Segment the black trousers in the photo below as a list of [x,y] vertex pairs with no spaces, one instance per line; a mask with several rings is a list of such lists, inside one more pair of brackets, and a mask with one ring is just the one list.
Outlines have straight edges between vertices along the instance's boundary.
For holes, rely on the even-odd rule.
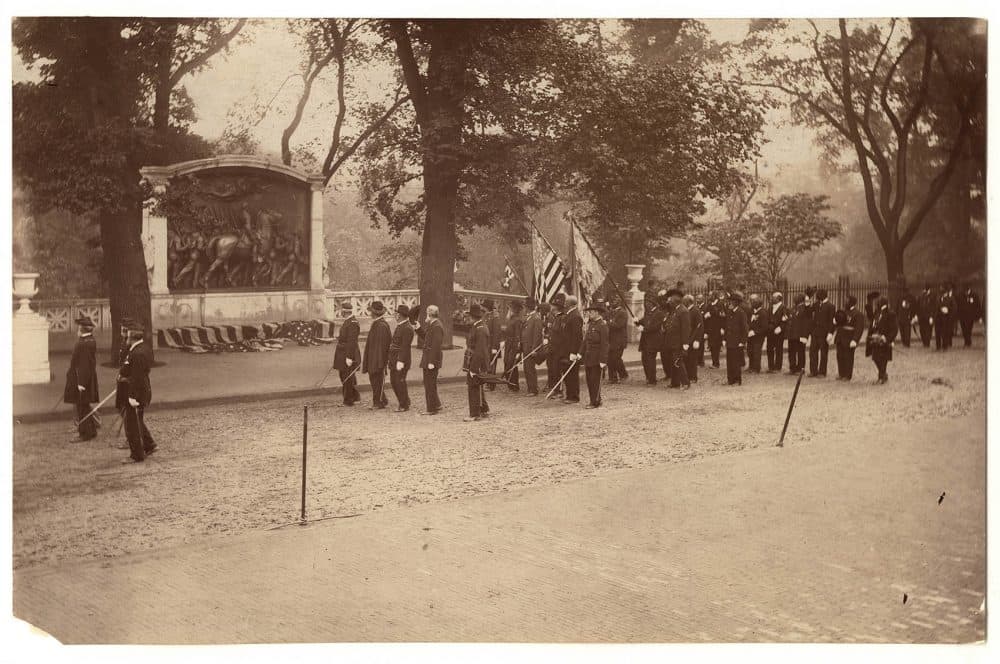
[[904,317],[900,317],[898,322],[899,326],[899,331],[902,344],[905,347],[910,347],[912,331],[911,320],[904,320]]
[[585,367],[585,376],[591,405],[596,406],[601,406],[601,382],[602,370],[599,364]]
[[776,371],[780,371],[782,367],[784,350],[784,335],[767,335],[767,358],[768,370]]
[[838,368],[838,376],[850,380],[853,376],[853,371],[856,348],[852,348],[848,345],[838,345],[836,347],[836,356]]
[[469,412],[471,417],[477,417],[485,415],[490,411],[485,396],[485,391],[482,383],[476,378],[467,374],[467,384]]
[[390,382],[400,408],[410,408],[410,400],[406,383],[407,369],[399,370],[392,368],[390,371]]
[[918,327],[922,343],[925,348],[929,348],[933,333],[933,327],[930,321],[924,317],[920,317],[918,321]]
[[560,375],[570,369],[564,381],[565,391],[565,398],[570,401],[579,401],[580,395],[580,377],[579,372],[580,362],[572,363],[572,368],[570,368],[571,362],[568,357],[565,358],[561,358],[560,363],[561,370]]
[[[497,365],[500,360],[500,355],[498,352],[499,348],[491,348],[490,352],[491,354],[491,362],[489,366],[489,373],[493,374],[497,374]],[[496,383],[490,383],[485,387],[490,391],[496,391]]]
[[623,359],[624,346],[609,349],[608,372],[609,382],[613,383],[617,383],[628,375]]
[[144,408],[141,404],[136,407],[126,404],[123,413],[125,434],[130,448],[130,456],[137,461],[142,461],[149,452],[155,447],[155,443],[144,422]]
[[689,381],[693,382],[697,382],[698,378],[698,367],[704,365],[703,356],[703,344],[697,341],[699,348],[695,349],[692,345],[685,355],[686,370]]
[[792,373],[797,373],[805,369],[805,345],[797,339],[790,339],[788,341],[789,371]]
[[748,341],[749,349],[749,372],[761,372],[764,338],[763,334],[750,337]]
[[664,379],[670,379],[671,375],[671,364],[672,360],[671,353],[669,349],[664,348],[664,349],[660,351],[660,357],[661,363],[664,373]]
[[889,361],[889,351],[877,348],[872,350],[872,359],[875,364],[878,371],[878,377],[881,379],[888,379],[887,369],[887,365]]
[[671,387],[678,387],[682,385],[691,385],[688,377],[686,364],[687,360],[685,353],[682,348],[673,348],[668,350],[670,358],[670,381]]
[[426,411],[430,412],[434,412],[441,409],[441,404],[437,390],[438,368],[432,369],[425,368],[423,371],[423,383],[425,394]]
[[519,360],[517,358],[516,352],[512,357],[504,359],[504,375],[506,376],[508,383],[508,389],[511,391],[519,391],[520,387],[519,380],[519,369],[515,368]]
[[380,370],[373,373],[369,373],[369,379],[372,391],[373,406],[378,407],[385,407],[388,403],[384,389],[384,370]]
[[741,384],[742,380],[743,352],[743,348],[731,346],[727,344],[726,351],[727,377],[728,384]]
[[538,394],[538,386],[537,367],[535,363],[535,356],[530,356],[523,364],[524,373],[527,392],[530,394]]
[[648,384],[655,384],[657,381],[657,351],[642,351],[641,356],[645,377]]
[[84,441],[92,439],[97,436],[96,414],[83,420],[91,410],[91,405],[85,401],[78,401],[75,409],[76,413],[77,427],[80,439]]
[[356,367],[356,366],[338,370],[338,373],[343,386],[343,404],[350,405],[360,400],[360,395],[357,389],[357,374],[351,375]]
[[717,337],[710,335],[708,341],[712,364],[713,367],[718,368],[720,365],[720,356],[722,345],[722,340],[721,336]]
[[972,345],[972,333],[974,324],[974,320],[961,319],[960,322],[965,348]]
[[[558,358],[551,354],[549,354],[546,360],[547,371],[546,386],[546,392],[550,391],[558,381],[561,375]],[[561,394],[562,390],[561,386],[556,392],[556,394]]]
[[936,348],[945,350],[952,347],[953,331],[953,322],[949,316],[939,316],[935,316],[935,323],[934,327]]
[[810,345],[809,351],[810,371],[810,375],[819,375],[826,376],[829,350],[829,347],[825,338],[818,340],[814,338]]
[[703,338],[698,340],[698,349],[693,351],[696,357],[696,365],[700,367],[705,367],[705,342]]

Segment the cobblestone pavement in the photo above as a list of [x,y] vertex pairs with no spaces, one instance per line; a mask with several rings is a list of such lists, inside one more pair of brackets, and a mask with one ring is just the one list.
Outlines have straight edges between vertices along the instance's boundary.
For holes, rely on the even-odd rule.
[[404,508],[155,550],[108,560],[14,570],[14,613],[68,643],[145,643],[419,641],[669,642],[674,641],[910,642],[966,642],[984,639],[985,545],[985,416],[981,414],[923,423],[917,437],[909,425],[899,424],[792,445],[613,473],[561,484]]

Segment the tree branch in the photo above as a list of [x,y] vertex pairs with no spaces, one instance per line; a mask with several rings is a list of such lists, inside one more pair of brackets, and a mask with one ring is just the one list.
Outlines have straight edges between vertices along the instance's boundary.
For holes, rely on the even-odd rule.
[[231,41],[242,29],[246,23],[248,19],[239,19],[233,29],[223,35],[215,42],[209,46],[206,50],[186,61],[181,61],[175,71],[171,76],[170,83],[171,88],[175,87],[180,80],[187,74],[205,65],[209,59],[225,48]]
[[926,103],[928,91],[933,51],[930,36],[925,34],[925,47],[920,86],[917,97],[907,114],[898,137],[897,155],[896,194],[892,206],[892,214],[899,216],[905,204],[907,181],[907,159],[909,137],[916,120]]
[[[281,142],[281,148],[282,162],[286,165],[291,165],[291,159],[290,140],[300,123],[304,112],[305,107],[311,94],[311,90],[314,82],[318,76],[329,63],[332,58],[331,52],[318,61],[314,61],[312,53],[309,57],[304,76],[304,86],[291,121],[282,133]],[[314,62],[316,66],[312,69]]]
[[324,184],[328,184],[332,177],[343,164],[348,159],[359,149],[362,143],[378,131],[398,109],[410,101],[410,97],[407,95],[397,99],[376,121],[371,123],[352,143],[349,147],[344,150],[340,154],[328,167],[324,166]]
[[427,92],[412,47],[405,20],[394,19],[389,21],[389,27],[396,46],[397,54],[407,87],[409,91],[409,96],[417,116],[418,126],[426,127],[429,119],[429,110],[427,106]]

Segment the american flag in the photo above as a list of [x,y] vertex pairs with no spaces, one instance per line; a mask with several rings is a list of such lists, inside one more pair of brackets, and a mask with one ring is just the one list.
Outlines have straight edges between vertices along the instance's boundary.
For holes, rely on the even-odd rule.
[[553,296],[563,288],[567,281],[567,275],[562,262],[556,253],[540,234],[537,229],[533,229],[534,297],[538,302],[549,302]]

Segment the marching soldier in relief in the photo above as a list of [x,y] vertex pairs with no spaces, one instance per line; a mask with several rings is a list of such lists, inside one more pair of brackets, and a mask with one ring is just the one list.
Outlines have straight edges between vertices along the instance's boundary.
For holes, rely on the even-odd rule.
[[360,326],[353,312],[353,307],[350,301],[345,301],[342,306],[342,311],[345,318],[339,334],[334,357],[334,367],[338,372],[342,384],[343,402],[344,406],[352,406],[361,398],[357,388],[357,373],[360,369],[361,355],[358,341],[360,332]]
[[518,364],[523,353],[531,349],[521,350],[521,334],[524,322],[522,317],[523,305],[519,300],[510,302],[510,313],[505,330],[504,355],[504,375],[507,381],[508,391],[515,392],[520,391]]
[[855,355],[855,351],[865,330],[865,317],[857,308],[857,298],[849,295],[846,301],[846,311],[837,313],[837,315],[843,314],[835,334],[835,344],[838,369],[838,380],[850,381],[852,379]]
[[362,372],[368,374],[372,392],[373,402],[369,409],[385,409],[389,402],[384,393],[384,377],[388,362],[388,357],[392,336],[388,322],[384,318],[386,312],[383,304],[379,301],[373,301],[370,307],[374,317],[367,337],[362,360]]
[[767,336],[767,362],[768,366],[767,373],[780,373],[782,368],[784,339],[787,333],[788,323],[790,316],[788,309],[783,302],[783,295],[779,292],[774,292],[771,297],[771,306]]
[[682,300],[682,306],[687,309],[690,323],[690,336],[688,342],[689,347],[685,355],[688,381],[693,382],[698,382],[698,367],[704,364],[703,346],[704,328],[704,322],[702,312],[692,295],[686,293]]
[[579,403],[580,397],[579,375],[580,361],[582,357],[579,353],[583,340],[583,319],[578,307],[578,301],[576,297],[571,295],[566,298],[566,310],[563,326],[563,350],[560,363],[561,371],[560,376],[566,372],[566,377],[564,381],[565,389],[565,403]]
[[726,317],[727,313],[726,304],[719,291],[713,291],[712,296],[704,312],[705,339],[710,349],[712,368],[720,368],[720,353],[723,342]]
[[87,316],[82,315],[74,321],[78,326],[78,339],[74,348],[66,378],[63,401],[75,405],[77,428],[80,442],[92,439],[97,436],[97,414],[90,415],[91,404],[100,401],[96,369],[96,342],[93,336],[94,322]]
[[142,325],[132,322],[128,329],[127,346],[117,379],[116,406],[122,414],[124,427],[131,455],[121,463],[139,463],[158,449],[144,422],[144,412],[151,400],[151,389],[149,374],[152,362],[150,352],[144,341],[144,333]]
[[522,356],[522,365],[526,383],[526,396],[538,396],[538,390],[537,367],[544,355],[542,346],[543,342],[543,330],[544,324],[536,302],[531,297],[526,300],[526,308],[528,312],[521,329],[520,344]]
[[587,327],[579,351],[584,366],[589,396],[589,404],[585,407],[589,409],[597,408],[602,405],[601,394],[601,378],[603,369],[607,366],[609,351],[609,332],[607,322],[602,318],[605,311],[604,304],[598,299],[585,309],[588,318]]
[[628,373],[623,362],[623,354],[628,344],[628,334],[627,329],[629,316],[621,300],[617,300],[611,312],[608,324],[609,332],[609,348],[608,371],[609,383],[615,384],[628,379]]
[[423,372],[423,380],[426,409],[422,415],[436,415],[442,408],[437,389],[437,381],[443,358],[442,346],[443,340],[443,328],[439,318],[439,308],[435,305],[429,305],[426,310],[426,324],[423,335],[423,347],[420,365]]
[[827,291],[819,288],[816,292],[816,301],[813,306],[813,323],[809,354],[810,368],[809,377],[826,377],[829,347],[833,340],[833,320],[836,309],[829,300]]
[[884,296],[876,301],[875,318],[866,345],[866,356],[870,356],[877,367],[878,375],[877,384],[885,384],[888,380],[887,365],[892,359],[893,342],[898,331],[898,321],[895,313],[889,310],[888,301]]
[[925,283],[924,291],[918,296],[917,301],[918,328],[922,345],[926,348],[930,348],[934,324],[934,318],[936,309],[937,299],[929,283]]
[[466,335],[466,348],[463,360],[463,369],[466,373],[468,394],[469,416],[463,420],[469,422],[477,421],[488,416],[489,409],[485,396],[481,376],[489,371],[491,344],[487,325],[483,318],[483,308],[478,304],[473,303],[470,307],[469,314],[473,321]]
[[983,317],[983,311],[982,302],[978,294],[973,291],[971,285],[966,285],[964,291],[959,298],[957,304],[959,321],[960,323],[965,347],[970,347],[972,344],[972,335],[973,327],[976,321]]
[[749,364],[748,373],[760,374],[762,367],[762,359],[763,345],[767,335],[771,328],[769,316],[759,295],[753,294],[750,299],[751,307],[749,318],[748,345],[749,351]]
[[414,335],[414,329],[409,320],[409,308],[405,305],[400,304],[397,308],[397,324],[392,336],[388,353],[388,362],[391,386],[399,404],[395,412],[405,412],[409,410],[410,400],[406,383],[406,376],[411,363],[411,347]]
[[727,381],[728,385],[742,385],[743,355],[749,332],[749,324],[746,312],[742,305],[743,294],[739,291],[734,291],[729,298],[730,307],[726,317],[724,342],[726,347]]

